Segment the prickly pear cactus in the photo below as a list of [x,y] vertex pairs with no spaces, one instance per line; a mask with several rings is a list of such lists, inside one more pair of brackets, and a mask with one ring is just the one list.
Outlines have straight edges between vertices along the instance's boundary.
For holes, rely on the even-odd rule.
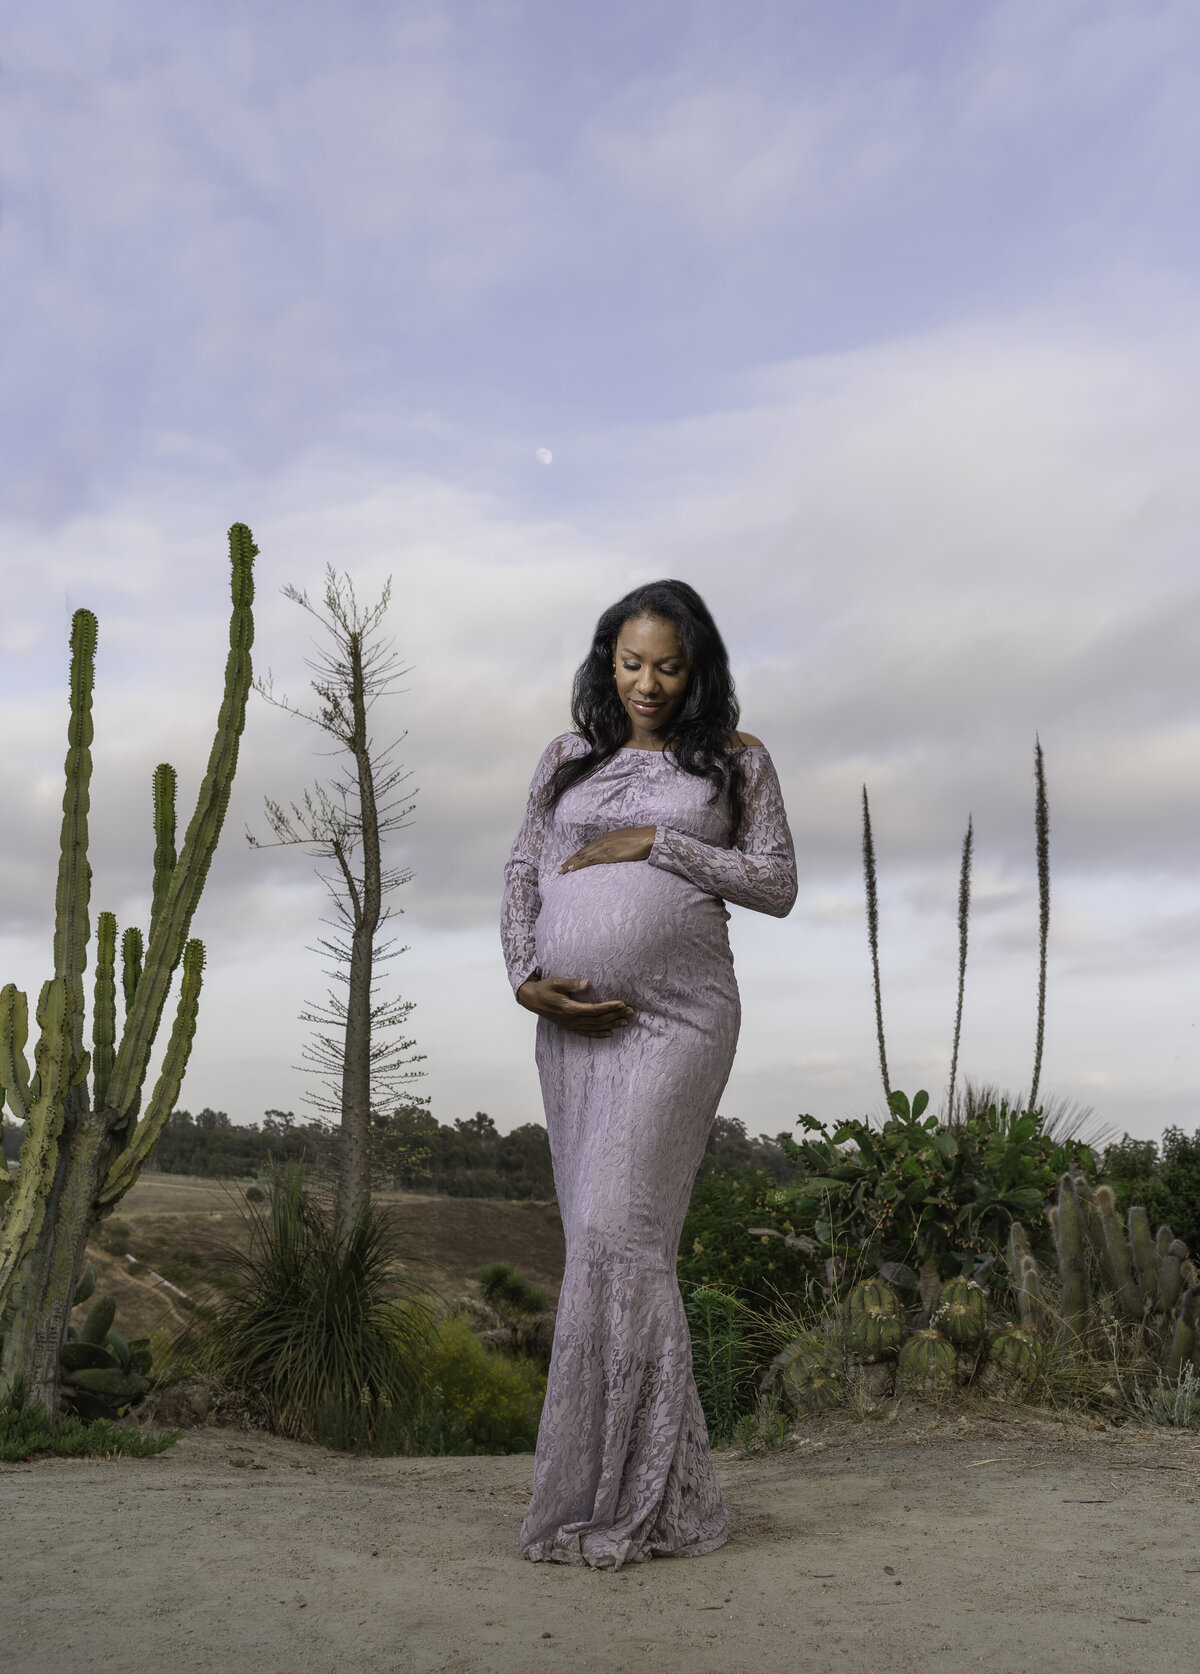
[[847,1345],[850,1352],[865,1362],[874,1363],[895,1352],[902,1342],[904,1327],[903,1309],[896,1292],[883,1279],[868,1279],[860,1282],[853,1287],[847,1300]]
[[[83,1327],[62,1345],[59,1357],[66,1403],[82,1418],[115,1418],[149,1392],[152,1355],[148,1338],[127,1342],[114,1325],[115,1301],[103,1295],[91,1303]],[[95,1268],[89,1263],[74,1294],[75,1307],[92,1298],[96,1280]]]
[[939,1299],[930,1322],[949,1342],[959,1347],[974,1348],[984,1340],[987,1327],[988,1307],[986,1293],[975,1281],[960,1277],[948,1279],[942,1287]]
[[812,1412],[827,1410],[839,1404],[843,1394],[841,1372],[837,1356],[828,1343],[812,1333],[801,1333],[775,1358],[762,1381],[763,1390],[777,1389],[792,1410]]
[[957,1354],[954,1346],[936,1330],[928,1329],[914,1333],[901,1349],[898,1365],[898,1383],[907,1394],[934,1394],[946,1391],[953,1386],[957,1371]]

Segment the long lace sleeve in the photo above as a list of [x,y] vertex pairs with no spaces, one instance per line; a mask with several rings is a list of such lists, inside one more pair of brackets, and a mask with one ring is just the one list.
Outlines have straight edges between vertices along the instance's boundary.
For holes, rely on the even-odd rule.
[[551,775],[562,760],[582,743],[574,735],[567,734],[553,740],[542,754],[531,783],[525,816],[512,847],[504,872],[504,885],[501,913],[501,940],[510,983],[515,994],[524,982],[537,973],[535,930],[540,907],[539,868],[542,847],[550,815],[545,806],[545,792]]
[[789,914],[798,893],[794,848],[775,768],[764,747],[750,747],[743,757],[744,789],[744,818],[735,848],[723,849],[659,825],[648,863],[683,876],[698,887],[729,902],[781,918]]

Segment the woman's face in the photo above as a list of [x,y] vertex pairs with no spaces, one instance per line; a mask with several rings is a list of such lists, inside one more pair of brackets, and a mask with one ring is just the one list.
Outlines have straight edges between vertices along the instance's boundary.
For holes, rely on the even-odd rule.
[[664,730],[679,710],[685,696],[690,670],[673,626],[660,618],[639,615],[625,622],[618,633],[614,654],[614,672],[619,697],[631,721],[631,739],[644,744]]

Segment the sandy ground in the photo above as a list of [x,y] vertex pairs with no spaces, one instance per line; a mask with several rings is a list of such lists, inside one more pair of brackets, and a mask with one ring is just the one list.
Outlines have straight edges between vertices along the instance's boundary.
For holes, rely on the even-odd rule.
[[981,1403],[964,1416],[914,1408],[897,1420],[806,1425],[801,1445],[760,1459],[719,1456],[735,1532],[725,1549],[699,1560],[659,1560],[615,1574],[526,1564],[515,1547],[532,1471],[530,1458],[358,1460],[243,1431],[199,1429],[159,1459],[128,1462],[48,1461],[0,1468],[3,1586],[0,1668],[24,1674],[192,1674],[387,1674],[387,1670],[503,1674],[566,1669],[583,1674],[779,1671],[1137,1670],[1139,1674],[1194,1674],[1200,1659],[1200,1433],[1100,1428]]

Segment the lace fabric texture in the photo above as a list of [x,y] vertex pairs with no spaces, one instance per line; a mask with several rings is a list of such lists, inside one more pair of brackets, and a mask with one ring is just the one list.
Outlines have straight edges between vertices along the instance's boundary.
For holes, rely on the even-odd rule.
[[[587,747],[570,733],[554,740],[541,758],[505,875],[501,938],[513,991],[532,975],[588,979],[594,999],[621,998],[634,1010],[629,1025],[603,1040],[579,1036],[539,1018],[536,1051],[567,1253],[548,1387],[538,1440],[533,1495],[520,1538],[526,1558],[615,1568],[659,1554],[700,1555],[724,1543],[728,1527],[692,1373],[690,1339],[675,1275],[678,1242],[694,1179],[733,1060],[741,1014],[728,939],[725,900],[783,917],[796,899],[795,858],[777,777],[764,747],[743,751],[745,818],[735,847],[725,801],[710,802],[711,782],[683,773],[668,754],[627,748],[547,810],[544,791],[558,761]],[[609,829],[657,827],[649,861],[591,866],[560,876],[558,865]]]

